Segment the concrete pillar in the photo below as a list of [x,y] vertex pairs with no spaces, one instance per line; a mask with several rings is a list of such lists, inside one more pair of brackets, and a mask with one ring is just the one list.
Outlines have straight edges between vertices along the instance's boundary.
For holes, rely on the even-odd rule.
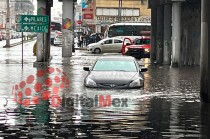
[[209,118],[210,116],[210,105],[207,103],[201,103],[200,108],[201,106],[200,111],[200,116],[201,122],[200,120],[200,125],[202,125],[200,129],[200,135],[203,135],[200,137],[204,139],[205,137],[206,139],[210,138],[210,126],[209,128],[210,122]]
[[157,9],[157,31],[156,40],[157,42],[156,47],[157,45],[156,54],[157,52],[156,62],[160,64],[163,63],[163,43],[164,27],[164,7],[162,6],[158,6]]
[[172,24],[171,18],[172,20],[172,9],[171,4],[165,4],[164,7],[164,45],[163,54],[164,52],[163,57],[163,63],[169,65],[170,65],[171,61],[171,43],[172,31],[171,22]]
[[[51,29],[50,31],[51,25],[51,19],[49,22],[48,30],[48,34],[47,32],[46,39],[47,39],[46,42],[47,40],[46,45],[46,57],[49,62],[50,56],[50,49],[51,43],[50,39],[51,35]],[[52,3],[47,3],[46,8],[46,13],[49,17],[50,20],[51,18],[51,9]],[[53,2],[52,0],[51,2]]]
[[151,44],[150,55],[150,59],[151,63],[154,63],[156,60],[156,39],[157,25],[157,10],[156,6],[155,6],[151,8]]
[[[46,43],[46,33],[37,33],[37,62],[46,62],[46,58],[45,53],[47,44]],[[46,1],[41,0],[37,0],[37,15],[46,15]]]
[[180,63],[180,53],[181,37],[181,1],[182,0],[178,1],[177,0],[172,2],[172,61],[171,63],[172,67],[178,67]]
[[73,36],[73,25],[74,21],[73,12],[73,7],[74,5],[73,0],[63,0],[63,9],[62,26],[62,34],[63,38],[62,43],[63,47],[62,45],[62,57],[71,57],[72,55]]
[[210,1],[208,0],[202,0],[201,11],[201,45],[200,52],[201,50],[200,57],[200,73],[201,71],[200,79],[200,91],[201,101],[208,103],[210,103],[210,61],[210,42],[210,26],[209,28],[210,22],[210,16],[209,11],[210,13],[209,5],[210,7]]

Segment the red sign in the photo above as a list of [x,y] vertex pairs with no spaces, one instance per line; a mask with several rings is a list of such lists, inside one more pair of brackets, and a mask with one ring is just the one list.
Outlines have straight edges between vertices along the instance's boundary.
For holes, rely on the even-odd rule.
[[84,12],[92,12],[94,10],[91,8],[86,8],[81,10]]
[[83,19],[93,19],[93,13],[89,13],[87,14],[83,14]]
[[3,28],[4,27],[3,24],[0,24],[0,28]]
[[78,20],[77,23],[80,24],[83,22],[80,20]]

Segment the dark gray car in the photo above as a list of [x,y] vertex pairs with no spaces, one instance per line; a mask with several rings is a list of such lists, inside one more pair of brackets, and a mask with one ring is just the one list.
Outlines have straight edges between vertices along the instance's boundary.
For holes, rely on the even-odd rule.
[[97,59],[95,63],[92,67],[84,67],[83,69],[89,72],[84,80],[84,84],[86,87],[101,88],[138,88],[143,87],[144,83],[144,77],[142,72],[148,71],[147,70],[147,68],[141,68],[135,58],[134,58],[130,56],[105,56]]

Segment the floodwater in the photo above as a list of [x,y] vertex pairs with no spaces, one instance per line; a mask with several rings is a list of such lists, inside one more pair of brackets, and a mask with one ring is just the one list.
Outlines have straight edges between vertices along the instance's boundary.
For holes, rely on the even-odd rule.
[[149,69],[145,74],[145,85],[143,89],[122,90],[88,89],[83,86],[83,81],[87,73],[83,70],[83,66],[90,66],[99,55],[94,55],[87,52],[77,50],[73,57],[69,58],[62,58],[61,53],[62,47],[51,46],[51,54],[53,58],[49,67],[36,68],[32,66],[36,58],[33,54],[33,46],[34,42],[24,43],[24,52],[23,69],[21,63],[21,46],[17,46],[7,49],[1,47],[0,58],[0,101],[0,137],[9,138],[56,138],[60,139],[79,138],[100,138],[104,139],[111,138],[125,138],[158,139],[169,138],[173,139],[182,138],[202,138],[206,139],[210,138],[209,125],[210,107],[206,104],[201,104],[199,96],[199,67],[190,67],[172,68],[168,66],[153,66],[149,64],[149,59],[144,59],[138,62]]

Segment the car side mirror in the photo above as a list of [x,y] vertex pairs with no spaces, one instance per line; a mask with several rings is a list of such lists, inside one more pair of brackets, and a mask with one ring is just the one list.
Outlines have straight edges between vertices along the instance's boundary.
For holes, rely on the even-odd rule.
[[83,67],[83,70],[86,71],[90,71],[90,67]]
[[101,44],[102,45],[104,45],[103,41]]
[[145,72],[149,70],[145,67],[142,67],[140,70],[140,72]]
[[126,43],[126,46],[130,45],[130,43]]

